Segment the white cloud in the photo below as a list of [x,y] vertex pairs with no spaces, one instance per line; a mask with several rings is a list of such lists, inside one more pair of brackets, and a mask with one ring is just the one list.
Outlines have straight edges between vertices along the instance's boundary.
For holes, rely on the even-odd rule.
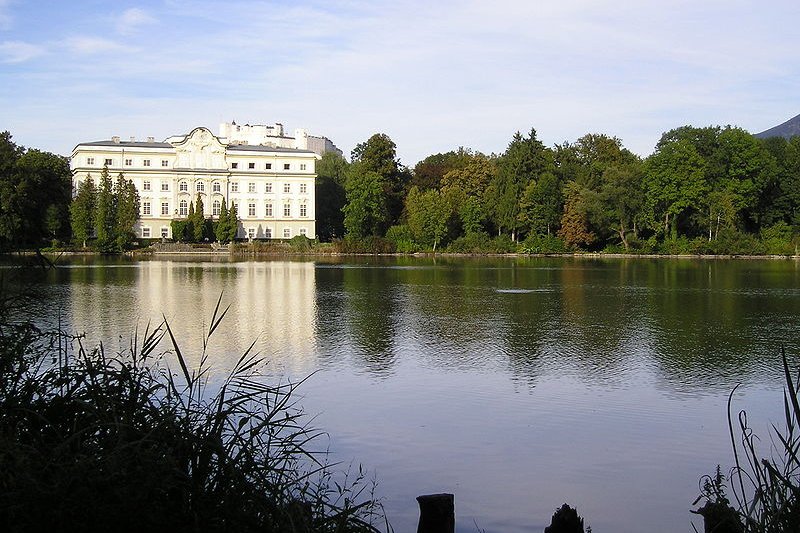
[[124,35],[129,35],[134,33],[143,26],[145,26],[156,23],[157,21],[154,17],[147,12],[139,8],[131,8],[124,11],[120,16],[116,24],[117,32]]
[[0,0],[0,30],[7,30],[11,29],[12,25],[12,18],[9,11],[11,0]]
[[46,51],[44,46],[32,44],[20,41],[7,41],[0,44],[0,62],[9,64],[18,63],[22,63],[43,55]]
[[76,54],[85,55],[99,54],[126,50],[126,47],[114,41],[108,39],[97,37],[71,37],[63,41],[68,50]]

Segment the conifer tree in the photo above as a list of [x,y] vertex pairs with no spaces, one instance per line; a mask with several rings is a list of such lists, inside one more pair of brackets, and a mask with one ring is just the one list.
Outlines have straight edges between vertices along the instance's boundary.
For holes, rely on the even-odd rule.
[[95,234],[97,238],[97,245],[100,250],[107,251],[112,247],[114,240],[114,231],[116,220],[114,194],[112,181],[109,175],[108,168],[104,166],[100,176],[100,181],[98,186],[96,207],[94,211],[94,222]]
[[227,226],[228,228],[229,213],[226,201],[224,199],[221,203],[220,213],[216,224],[214,233],[217,241],[224,243],[229,242],[227,237],[228,233]]
[[201,195],[198,193],[195,207],[194,214],[190,216],[192,223],[193,240],[197,242],[203,242],[205,235],[205,228],[204,205]]
[[121,172],[115,184],[114,193],[116,204],[116,218],[114,231],[116,244],[118,249],[122,250],[128,247],[135,238],[133,228],[139,218],[140,200],[138,193],[135,186],[131,180],[126,180]]
[[82,247],[86,247],[88,238],[92,236],[94,225],[94,214],[97,197],[97,191],[91,175],[87,175],[86,179],[81,182],[78,187],[77,194],[70,206],[70,220],[73,234],[75,239],[82,243]]

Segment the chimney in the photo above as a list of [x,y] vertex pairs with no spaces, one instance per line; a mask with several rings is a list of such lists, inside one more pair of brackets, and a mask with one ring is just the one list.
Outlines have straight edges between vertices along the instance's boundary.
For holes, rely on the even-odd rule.
[[154,139],[154,137],[151,136],[147,137],[147,143],[151,143],[155,142]]
[[112,142],[116,144],[118,144],[120,141],[120,137],[118,136],[112,136]]

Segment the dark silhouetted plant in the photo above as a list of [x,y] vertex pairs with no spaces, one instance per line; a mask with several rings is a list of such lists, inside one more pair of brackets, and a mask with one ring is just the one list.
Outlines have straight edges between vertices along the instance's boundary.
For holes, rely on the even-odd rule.
[[13,323],[4,305],[0,313],[0,530],[8,532],[76,530],[201,531],[374,532],[379,524],[388,528],[379,505],[371,497],[370,484],[360,468],[341,479],[334,475],[320,444],[321,432],[309,426],[293,398],[294,384],[267,385],[262,371],[264,363],[249,347],[222,382],[214,382],[209,373],[210,340],[226,314],[219,300],[205,338],[197,367],[191,368],[166,320],[156,328],[134,336],[127,350],[111,355],[101,346],[87,350],[79,339],[60,332],[45,332],[28,323]]

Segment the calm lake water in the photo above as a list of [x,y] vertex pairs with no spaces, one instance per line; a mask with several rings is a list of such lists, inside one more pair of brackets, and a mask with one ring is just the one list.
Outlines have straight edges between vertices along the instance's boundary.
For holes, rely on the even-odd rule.
[[158,323],[164,313],[194,363],[219,294],[232,308],[214,339],[212,365],[223,373],[251,343],[270,360],[270,373],[295,381],[314,373],[301,389],[303,407],[329,435],[332,460],[359,463],[375,475],[391,523],[397,533],[416,531],[417,494],[455,492],[458,531],[541,532],[555,509],[565,502],[575,505],[595,532],[691,532],[689,508],[697,495],[699,476],[732,464],[726,417],[727,394],[741,382],[733,404],[746,409],[768,445],[768,423],[782,420],[781,345],[796,364],[800,359],[800,265],[795,261],[547,258],[445,259],[376,258],[311,261],[216,261],[175,258],[139,261],[72,260],[34,281],[48,296],[39,312],[87,334],[89,344],[101,340],[111,349],[127,345],[135,324]]

